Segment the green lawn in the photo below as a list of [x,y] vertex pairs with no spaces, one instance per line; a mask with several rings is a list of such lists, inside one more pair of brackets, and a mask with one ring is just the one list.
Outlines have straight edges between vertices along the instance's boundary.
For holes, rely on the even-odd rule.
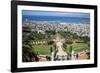
[[33,45],[33,49],[36,53],[44,55],[49,55],[50,53],[50,46],[48,45]]
[[[42,55],[50,55],[50,46],[48,45],[33,45],[33,51],[36,51],[34,52]],[[72,48],[76,53],[90,48],[88,46],[86,43],[75,43],[73,44],[72,44]],[[67,45],[68,50],[71,45]]]
[[[75,52],[79,52],[90,48],[88,46],[86,43],[74,43],[73,45],[72,43],[72,47]],[[67,45],[69,46],[67,47],[68,49],[71,45]]]

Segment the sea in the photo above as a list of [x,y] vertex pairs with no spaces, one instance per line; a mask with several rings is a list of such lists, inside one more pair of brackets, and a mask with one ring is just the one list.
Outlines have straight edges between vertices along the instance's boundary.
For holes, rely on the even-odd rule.
[[36,22],[41,21],[57,21],[67,23],[80,24],[90,24],[90,18],[86,18],[76,17],[69,17],[55,16],[38,16],[26,15],[22,15],[22,21],[27,21],[25,20],[31,21],[29,20],[38,21]]

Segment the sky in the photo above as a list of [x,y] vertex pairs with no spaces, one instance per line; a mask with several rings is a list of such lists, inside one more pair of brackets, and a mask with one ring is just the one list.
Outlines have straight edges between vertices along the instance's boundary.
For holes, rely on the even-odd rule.
[[40,11],[26,10],[22,10],[22,15],[36,16],[52,16],[65,17],[75,17],[86,18],[90,18],[90,14],[88,13],[83,13],[69,12],[56,12],[44,11]]

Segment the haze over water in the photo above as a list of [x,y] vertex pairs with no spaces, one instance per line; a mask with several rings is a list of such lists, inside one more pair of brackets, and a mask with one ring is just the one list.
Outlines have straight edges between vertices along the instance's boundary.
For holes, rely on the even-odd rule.
[[90,24],[90,14],[88,13],[83,13],[69,12],[55,12],[41,11],[36,11],[26,10],[22,10],[22,20],[24,21],[28,20],[29,22],[30,20],[37,21],[56,21],[68,23],[81,24]]

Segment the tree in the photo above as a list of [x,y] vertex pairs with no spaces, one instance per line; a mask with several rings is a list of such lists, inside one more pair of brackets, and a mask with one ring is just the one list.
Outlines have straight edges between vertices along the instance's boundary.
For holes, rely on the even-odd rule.
[[54,41],[48,41],[48,45],[53,45],[54,43]]
[[71,54],[72,50],[72,46],[70,46],[69,51]]
[[38,61],[39,60],[36,54],[34,52],[33,54],[32,48],[28,45],[23,45],[22,49],[23,47],[23,50],[22,54],[23,60],[22,58],[23,62],[27,62]]
[[86,43],[90,41],[90,38],[87,36],[84,36],[79,38],[81,39],[85,42],[83,43]]
[[63,45],[64,49],[64,51],[68,52],[67,51],[67,44],[65,42]]
[[72,46],[69,47],[68,56],[68,60],[71,60],[71,56],[72,50]]
[[32,44],[32,35],[31,28],[27,26],[28,27],[23,27],[23,28],[22,32],[23,30],[22,38],[22,58],[23,62],[27,62],[38,61],[38,57],[37,56],[33,50],[32,46],[31,42]]

